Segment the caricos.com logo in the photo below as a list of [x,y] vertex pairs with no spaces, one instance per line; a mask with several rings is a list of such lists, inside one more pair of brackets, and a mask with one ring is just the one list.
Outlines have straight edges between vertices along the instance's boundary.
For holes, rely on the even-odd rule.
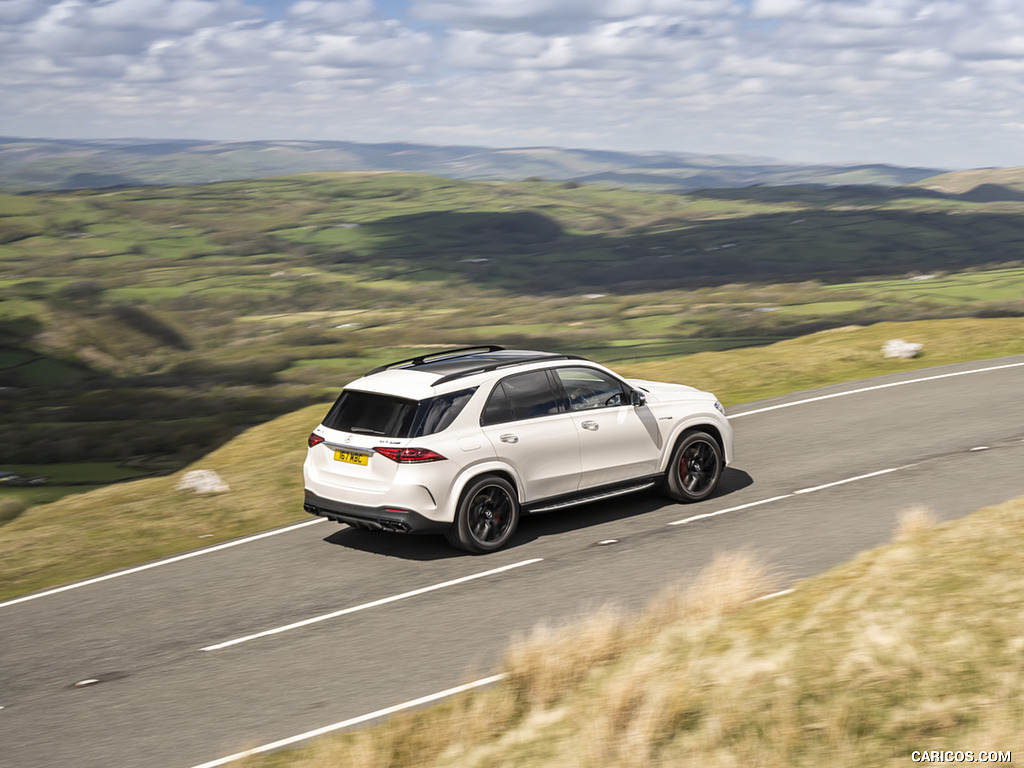
[[997,763],[1011,763],[1011,751],[981,751],[977,752],[956,750],[922,750],[911,752],[911,760],[917,763]]

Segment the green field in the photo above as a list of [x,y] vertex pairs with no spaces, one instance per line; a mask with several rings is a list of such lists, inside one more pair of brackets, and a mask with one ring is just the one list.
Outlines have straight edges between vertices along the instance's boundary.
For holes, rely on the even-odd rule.
[[[251,426],[312,402],[331,398],[346,381],[381,363],[408,356],[410,350],[490,343],[580,353],[617,365],[769,343],[829,328],[946,317],[1023,316],[1024,204],[1011,198],[983,202],[911,188],[746,188],[679,195],[547,182],[468,182],[410,174],[312,173],[306,175],[192,186],[0,195],[0,388],[0,462],[160,461],[171,455],[180,467]],[[61,435],[55,441],[38,429],[44,424]]]
[[[585,354],[630,376],[689,383],[715,391],[727,406],[816,386],[935,365],[1024,352],[1024,203],[997,190],[975,195],[948,178],[945,191],[905,188],[755,187],[678,195],[541,182],[464,182],[407,174],[317,173],[206,185],[0,195],[0,469],[53,477],[45,487],[0,489],[0,600],[303,519],[299,473],[306,436],[344,382],[377,365],[431,349],[489,342]],[[1011,750],[1023,729],[1016,552],[1020,547],[1020,503],[930,533],[920,529],[775,603],[742,608],[754,578],[710,624],[653,610],[638,619],[601,614],[588,625],[565,629],[564,678],[536,675],[537,643],[510,650],[507,685],[300,752],[253,760],[253,766],[589,765],[905,765],[911,749],[968,745]],[[175,489],[182,471],[193,467],[217,470],[232,489],[214,499]],[[921,342],[925,351],[915,360],[883,360],[879,347],[891,337]]]

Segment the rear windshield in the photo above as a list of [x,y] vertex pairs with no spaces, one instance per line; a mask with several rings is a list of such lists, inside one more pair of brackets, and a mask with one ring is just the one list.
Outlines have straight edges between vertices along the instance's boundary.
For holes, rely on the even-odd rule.
[[344,390],[323,421],[324,426],[340,431],[399,438],[419,437],[440,432],[451,424],[476,390],[472,388],[419,401],[392,396],[351,390]]

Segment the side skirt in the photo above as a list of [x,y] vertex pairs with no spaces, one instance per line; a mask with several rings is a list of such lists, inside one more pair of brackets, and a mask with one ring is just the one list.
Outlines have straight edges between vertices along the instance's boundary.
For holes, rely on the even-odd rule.
[[534,514],[552,511],[612,498],[636,492],[654,487],[660,482],[661,476],[657,475],[652,477],[640,478],[630,481],[602,487],[589,489],[572,494],[540,500],[522,506],[522,511],[526,514]]

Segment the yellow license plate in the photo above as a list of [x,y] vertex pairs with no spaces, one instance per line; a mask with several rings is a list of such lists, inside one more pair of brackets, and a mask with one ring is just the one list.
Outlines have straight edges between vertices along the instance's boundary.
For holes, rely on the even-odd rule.
[[369,455],[365,454],[339,450],[335,450],[334,455],[334,459],[338,461],[365,466],[368,464]]

